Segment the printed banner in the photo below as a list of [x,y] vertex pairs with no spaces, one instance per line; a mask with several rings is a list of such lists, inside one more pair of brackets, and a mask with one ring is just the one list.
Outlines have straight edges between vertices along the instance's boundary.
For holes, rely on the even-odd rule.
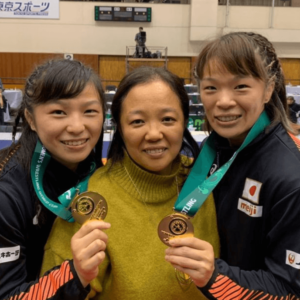
[[14,1],[0,1],[0,18],[29,18],[50,19],[59,19],[59,0],[16,0]]

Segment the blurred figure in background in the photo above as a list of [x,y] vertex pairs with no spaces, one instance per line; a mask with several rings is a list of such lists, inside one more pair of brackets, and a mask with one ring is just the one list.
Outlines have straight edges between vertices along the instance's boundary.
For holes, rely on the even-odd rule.
[[290,95],[290,96],[287,97],[287,104],[288,104],[290,120],[294,123],[297,123],[297,118],[299,117],[300,111],[300,105],[296,103],[294,97]]

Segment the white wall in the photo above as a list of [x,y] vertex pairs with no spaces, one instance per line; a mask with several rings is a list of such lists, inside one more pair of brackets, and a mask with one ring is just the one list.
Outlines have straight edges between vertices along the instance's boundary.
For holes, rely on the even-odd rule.
[[[183,56],[190,55],[189,42],[190,5],[166,4],[167,5],[158,4],[123,3],[103,2],[66,2],[60,1],[60,20],[42,20],[4,19],[0,20],[0,29],[2,40],[0,47],[0,52],[33,52],[99,54],[126,55],[126,46],[135,46],[134,38],[139,26],[143,26],[147,33],[147,46],[167,46],[169,54],[174,56],[181,55]],[[133,6],[152,7],[152,23],[114,22],[104,22],[94,21],[94,6],[98,5]]]
[[[255,31],[267,36],[275,45],[280,55],[284,57],[300,57],[300,8],[292,7],[276,7],[274,11],[274,21],[271,23],[272,10],[268,7],[234,6],[230,7],[226,25],[226,6],[218,6],[218,0],[192,0],[190,5],[166,4],[130,3],[96,2],[60,2],[60,20],[50,20],[0,19],[0,26],[1,38],[0,52],[77,53],[83,54],[124,55],[126,47],[135,45],[134,38],[139,26],[143,26],[147,33],[147,46],[167,46],[169,56],[197,56],[203,41],[222,33],[239,30]],[[94,21],[94,9],[95,5],[108,5],[152,7],[152,23],[98,22]]]
[[[300,8],[294,7],[275,7],[273,13],[271,7],[238,6],[231,6],[227,12],[226,6],[219,6],[218,11],[218,28],[222,28],[222,33],[226,33],[234,31],[253,31],[261,34],[267,37],[274,45],[279,56],[282,57],[300,58]],[[226,22],[226,13],[228,12],[227,25]]]

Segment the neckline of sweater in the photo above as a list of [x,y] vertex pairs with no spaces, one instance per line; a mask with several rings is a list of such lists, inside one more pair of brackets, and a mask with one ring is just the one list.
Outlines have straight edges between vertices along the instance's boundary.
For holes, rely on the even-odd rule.
[[[119,163],[112,167],[112,168],[109,172],[110,179],[118,183],[118,185],[134,198],[142,202],[149,203],[158,203],[165,202],[176,196],[182,185],[185,178],[180,154],[174,161],[172,171],[170,175],[160,175],[146,171],[133,162],[129,155],[124,150],[124,159]],[[177,187],[177,181],[178,183],[178,190]],[[126,171],[127,168],[128,174]]]

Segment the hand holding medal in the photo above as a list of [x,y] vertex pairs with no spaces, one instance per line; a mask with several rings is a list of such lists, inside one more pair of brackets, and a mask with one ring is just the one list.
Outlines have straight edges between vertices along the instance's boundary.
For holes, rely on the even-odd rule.
[[[158,227],[158,233],[159,237],[164,244],[168,246],[173,246],[169,243],[172,239],[188,237],[194,237],[194,229],[193,225],[189,219],[185,215],[178,213],[174,213],[164,218],[160,223]],[[178,270],[175,266],[176,277],[179,283],[183,286],[188,286],[192,281],[190,278],[190,276],[183,272],[178,272]]]
[[166,261],[172,264],[175,269],[177,273],[177,279],[182,278],[180,282],[182,286],[187,280],[192,281],[199,287],[202,287],[206,285],[212,276],[215,268],[214,263],[215,260],[213,247],[207,242],[194,237],[189,238],[170,239],[170,248],[166,249],[165,256]]
[[103,221],[89,220],[84,223],[81,227],[74,235],[71,240],[71,248],[73,257],[74,267],[83,286],[86,287],[91,280],[95,278],[99,271],[99,266],[105,258],[105,251],[108,240],[108,237],[104,231],[105,230],[110,228],[110,224]]
[[111,227],[110,224],[103,221],[107,214],[107,203],[104,197],[95,192],[88,191],[77,195],[73,200],[70,205],[72,215],[76,222],[83,225],[82,226],[79,231],[72,237],[71,246],[73,256],[74,266],[82,284],[84,287],[88,285],[91,280],[98,274],[99,266],[105,258],[105,250],[108,239],[107,235],[102,231]]
[[108,239],[107,235],[102,231],[111,227],[110,224],[103,221],[107,214],[107,203],[104,197],[95,192],[88,191],[75,196],[70,205],[73,218],[80,224],[83,224],[77,233],[72,237],[71,246],[73,256],[74,266],[82,284],[84,287],[88,285],[91,280],[98,274],[99,266],[103,261],[105,257],[105,250]]
[[213,142],[214,138],[214,132],[210,135],[205,144],[192,169],[174,206],[175,213],[163,219],[160,223],[158,229],[158,234],[163,243],[172,247],[166,250],[166,260],[170,262],[180,273],[176,273],[177,279],[181,285],[187,285],[191,280],[190,275],[197,286],[202,287],[208,282],[212,275],[214,270],[214,252],[212,246],[207,242],[188,236],[193,236],[193,227],[188,217],[193,217],[201,207],[209,195],[221,180],[237,156],[257,135],[263,131],[266,126],[270,124],[270,120],[265,112],[263,112],[250,131],[242,144],[228,161],[215,172],[207,178],[207,175],[216,156],[216,150]]
[[201,287],[205,286],[213,274],[214,268],[214,254],[213,247],[208,243],[194,237],[194,229],[193,225],[187,216],[179,213],[174,213],[164,218],[160,223],[158,227],[158,235],[163,243],[171,248],[166,249],[166,253],[165,259],[172,264],[175,269],[177,279],[180,285],[184,288],[188,288],[193,281],[197,286]]

